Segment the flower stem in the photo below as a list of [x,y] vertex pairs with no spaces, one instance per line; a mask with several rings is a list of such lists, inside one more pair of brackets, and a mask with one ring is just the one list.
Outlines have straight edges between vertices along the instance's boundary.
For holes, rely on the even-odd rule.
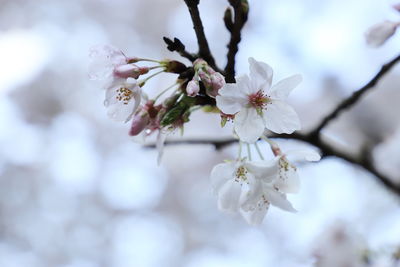
[[256,149],[261,160],[264,160],[264,158],[256,141],[254,144],[254,145]]
[[155,73],[147,77],[141,81],[139,83],[140,87],[143,87],[147,81],[161,73],[165,71],[163,70],[160,71]]
[[278,156],[282,154],[281,150],[276,142],[275,142],[271,140],[265,136],[264,135],[260,137],[267,142],[269,144],[272,151],[274,155],[274,156]]
[[248,157],[250,161],[252,160],[251,149],[250,148],[250,144],[246,143],[247,147],[247,151]]
[[239,141],[239,146],[238,155],[239,159],[241,159],[242,151],[242,143],[243,142]]
[[154,102],[156,102],[160,96],[161,96],[169,90],[174,87],[178,84],[176,81],[175,83],[168,87],[162,91],[155,97]]

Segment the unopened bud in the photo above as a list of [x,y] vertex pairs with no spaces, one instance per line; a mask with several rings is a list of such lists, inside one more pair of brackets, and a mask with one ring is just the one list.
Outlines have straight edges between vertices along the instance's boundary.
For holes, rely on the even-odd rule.
[[210,75],[206,72],[204,70],[200,69],[197,73],[201,80],[204,84],[207,87],[211,85],[211,79]]
[[186,88],[187,95],[191,97],[196,97],[200,90],[199,83],[199,82],[195,80],[190,80]]
[[138,112],[137,112],[135,116],[133,117],[131,127],[129,133],[129,135],[134,136],[138,135],[140,133],[145,129],[148,124],[150,120],[150,118],[149,114],[146,110],[142,109]]
[[367,44],[371,46],[372,47],[378,47],[382,45],[395,33],[397,28],[400,24],[395,22],[389,21],[385,21],[374,25],[366,32],[365,36]]
[[220,73],[219,72],[215,72],[215,73],[211,75],[211,86],[209,87],[207,87],[207,95],[208,95],[215,98],[218,94],[219,89],[221,89],[225,84],[225,80],[224,76]]
[[123,65],[117,66],[114,70],[114,74],[119,77],[123,78],[127,78],[131,77],[132,78],[137,79],[140,75],[148,73],[149,69],[150,68],[144,67],[140,67],[133,64],[125,64]]

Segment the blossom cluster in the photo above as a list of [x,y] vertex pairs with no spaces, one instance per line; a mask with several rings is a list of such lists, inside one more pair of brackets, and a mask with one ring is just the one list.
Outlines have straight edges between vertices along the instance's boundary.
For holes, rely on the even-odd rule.
[[[238,138],[240,150],[245,145],[248,149],[247,157],[243,157],[241,153],[233,160],[218,164],[211,170],[211,184],[218,198],[218,207],[222,210],[230,212],[239,212],[249,224],[257,225],[262,222],[270,205],[292,212],[296,211],[287,198],[287,194],[297,193],[300,185],[297,169],[292,162],[296,160],[316,161],[320,159],[319,154],[313,151],[294,151],[283,153],[277,144],[265,136],[266,129],[279,134],[290,134],[301,128],[300,121],[296,112],[286,101],[290,93],[302,80],[301,75],[293,75],[272,85],[273,69],[267,64],[249,57],[249,74],[237,77],[235,83],[225,83],[225,76],[200,58],[194,60],[191,66],[187,66],[180,62],[172,60],[164,60],[160,61],[126,56],[118,49],[107,45],[92,48],[90,55],[92,59],[90,70],[90,79],[101,80],[106,91],[104,104],[108,110],[108,115],[114,120],[132,123],[129,134],[133,136],[141,134],[146,136],[158,131],[157,144],[159,153],[158,162],[161,158],[163,144],[168,133],[177,129],[183,129],[185,123],[189,121],[191,113],[198,107],[208,106],[220,113],[222,127],[230,119],[233,123],[233,134]],[[171,73],[178,74],[176,83],[162,91],[154,98],[149,98],[144,89],[146,81],[162,73]],[[256,143],[264,139],[270,146],[274,157],[266,160]],[[253,161],[250,146],[254,146],[260,156],[260,161]],[[170,91],[170,95],[162,99],[159,97]],[[144,62],[153,66],[138,66]],[[159,70],[152,74],[152,70]]]

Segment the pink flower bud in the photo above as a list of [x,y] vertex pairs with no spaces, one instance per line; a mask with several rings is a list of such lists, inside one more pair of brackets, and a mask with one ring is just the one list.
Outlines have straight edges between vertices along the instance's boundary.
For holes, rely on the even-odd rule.
[[195,97],[199,92],[200,91],[199,82],[195,80],[191,80],[188,84],[186,88],[187,95],[193,97]]
[[369,45],[372,47],[378,47],[382,45],[395,33],[397,28],[400,24],[395,22],[389,21],[385,21],[374,25],[367,31],[365,35],[368,46]]
[[210,75],[201,69],[198,71],[198,75],[203,83],[207,87],[211,85],[211,79]]
[[121,78],[129,78],[129,77],[137,79],[140,75],[147,73],[149,70],[149,68],[145,67],[140,67],[136,65],[132,64],[125,64],[123,65],[122,65],[115,67],[114,71],[114,75]]
[[211,75],[211,88],[207,88],[207,95],[208,95],[215,98],[218,94],[219,89],[222,88],[225,84],[225,80],[224,76],[220,73],[219,72],[215,72],[215,73]]
[[130,127],[129,135],[134,136],[138,135],[138,134],[144,130],[149,123],[150,119],[149,113],[146,110],[142,109],[140,111],[136,113],[132,120],[131,129]]

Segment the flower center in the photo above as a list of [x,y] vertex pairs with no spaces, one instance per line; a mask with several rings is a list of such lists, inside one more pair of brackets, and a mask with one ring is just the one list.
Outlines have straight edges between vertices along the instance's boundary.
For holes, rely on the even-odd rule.
[[257,92],[248,96],[249,105],[257,109],[263,109],[268,104],[269,100],[269,99],[265,93],[261,90]]
[[131,99],[133,94],[131,90],[125,87],[121,87],[115,91],[117,91],[116,99],[119,101],[123,102],[124,105],[127,105]]
[[240,168],[237,168],[236,172],[236,176],[235,181],[238,182],[246,182],[247,178],[246,176],[247,172],[248,172],[246,168],[242,166],[238,167]]

